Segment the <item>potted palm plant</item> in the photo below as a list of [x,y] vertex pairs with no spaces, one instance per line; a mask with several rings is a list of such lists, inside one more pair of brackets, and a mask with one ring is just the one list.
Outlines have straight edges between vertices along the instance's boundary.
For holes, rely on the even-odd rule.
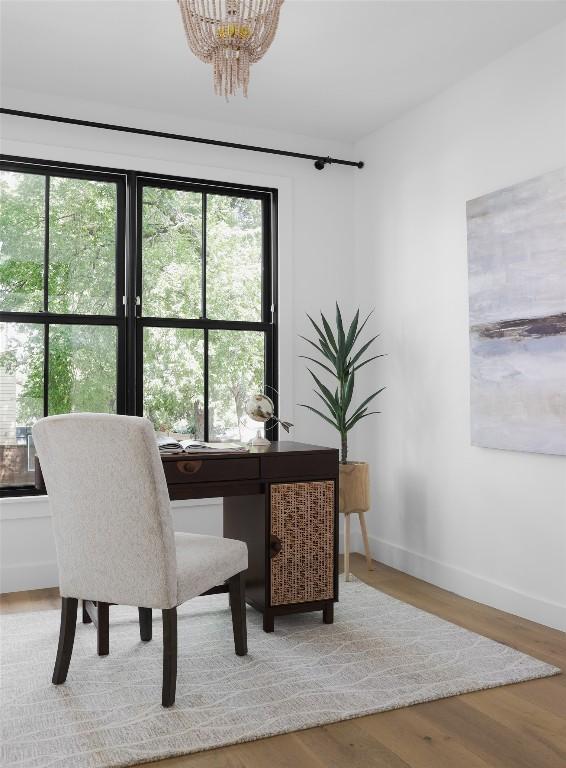
[[316,350],[319,357],[299,356],[314,363],[334,380],[330,386],[326,386],[321,379],[309,368],[308,369],[316,385],[314,392],[324,405],[325,412],[307,404],[299,404],[316,414],[334,427],[340,433],[340,511],[348,515],[353,512],[361,512],[362,531],[365,535],[363,512],[369,508],[369,470],[367,462],[353,462],[348,460],[348,433],[363,419],[380,411],[370,410],[370,404],[386,387],[381,388],[365,399],[356,408],[352,405],[357,372],[363,367],[384,355],[371,355],[368,351],[378,336],[362,344],[359,339],[371,313],[359,324],[359,309],[345,332],[340,309],[336,303],[336,319],[334,330],[321,312],[321,325],[315,322],[311,316],[307,316],[316,333],[316,339],[302,338]]

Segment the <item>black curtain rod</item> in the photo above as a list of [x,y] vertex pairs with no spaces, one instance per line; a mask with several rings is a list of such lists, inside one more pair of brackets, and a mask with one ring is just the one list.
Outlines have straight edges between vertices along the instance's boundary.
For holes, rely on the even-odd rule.
[[0,113],[8,115],[81,126],[156,137],[230,148],[309,160],[314,161],[314,165],[317,170],[323,170],[327,164],[333,164],[363,168],[365,164],[361,161],[351,161],[283,150],[212,139],[208,139],[146,129],[135,128],[79,119],[57,116],[0,107]]

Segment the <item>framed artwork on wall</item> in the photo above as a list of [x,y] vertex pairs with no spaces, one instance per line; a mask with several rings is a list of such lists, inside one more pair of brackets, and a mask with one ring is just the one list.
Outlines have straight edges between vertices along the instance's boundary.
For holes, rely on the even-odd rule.
[[471,439],[473,445],[512,450],[566,455],[566,167],[467,202],[471,387]]

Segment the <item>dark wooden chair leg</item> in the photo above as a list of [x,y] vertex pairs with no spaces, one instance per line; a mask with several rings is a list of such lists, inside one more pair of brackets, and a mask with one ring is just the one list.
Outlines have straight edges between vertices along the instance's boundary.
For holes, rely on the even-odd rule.
[[334,620],[334,603],[330,602],[325,604],[323,608],[323,623],[328,624],[333,624]]
[[84,624],[88,624],[92,623],[92,620],[86,608],[85,602],[87,601],[83,600],[82,601],[82,623]]
[[109,604],[98,601],[97,606],[98,621],[97,626],[97,651],[99,656],[109,655]]
[[63,597],[61,605],[61,615],[59,641],[55,665],[52,680],[53,684],[58,685],[64,683],[66,679],[72,654],[76,627],[77,617],[78,599],[74,598]]
[[242,571],[229,579],[229,591],[235,649],[235,653],[239,656],[244,656],[248,653],[247,646],[247,630],[246,615],[245,592],[245,576]]
[[175,701],[177,669],[177,612],[176,608],[162,610],[163,634],[163,670],[162,707],[169,707],[173,705]]
[[140,637],[142,641],[150,641],[152,638],[152,609],[148,608],[138,607],[139,617]]

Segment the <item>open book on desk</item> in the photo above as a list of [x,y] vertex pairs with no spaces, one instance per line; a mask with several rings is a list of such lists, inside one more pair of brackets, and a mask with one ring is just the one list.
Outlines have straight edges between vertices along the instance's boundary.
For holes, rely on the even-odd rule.
[[193,453],[238,452],[248,452],[248,447],[237,443],[221,442],[204,442],[192,440],[176,440],[166,435],[161,434],[157,434],[156,437],[159,450],[161,454]]

